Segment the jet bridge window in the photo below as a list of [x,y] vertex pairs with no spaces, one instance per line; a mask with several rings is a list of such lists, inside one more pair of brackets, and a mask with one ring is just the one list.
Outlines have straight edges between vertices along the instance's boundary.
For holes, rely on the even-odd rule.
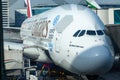
[[87,30],[87,33],[85,34],[90,35],[96,35],[96,32],[93,30]]
[[97,34],[100,35],[104,35],[103,31],[101,30],[97,30]]

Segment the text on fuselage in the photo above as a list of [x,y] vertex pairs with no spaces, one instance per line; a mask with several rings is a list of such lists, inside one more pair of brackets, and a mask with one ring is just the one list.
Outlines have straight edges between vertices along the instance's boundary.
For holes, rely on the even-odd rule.
[[48,33],[48,25],[50,22],[50,20],[46,20],[38,22],[37,22],[32,26],[34,26],[32,32],[32,36],[42,37],[46,38]]

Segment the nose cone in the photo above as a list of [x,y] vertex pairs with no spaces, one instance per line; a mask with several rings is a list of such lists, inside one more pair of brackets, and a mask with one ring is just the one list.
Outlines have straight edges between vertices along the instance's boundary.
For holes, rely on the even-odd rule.
[[79,74],[99,74],[104,73],[110,70],[113,64],[114,60],[114,58],[108,48],[104,46],[96,46],[98,47],[94,47],[84,51],[83,53],[76,57],[77,58],[73,61],[73,65],[72,66],[77,70]]

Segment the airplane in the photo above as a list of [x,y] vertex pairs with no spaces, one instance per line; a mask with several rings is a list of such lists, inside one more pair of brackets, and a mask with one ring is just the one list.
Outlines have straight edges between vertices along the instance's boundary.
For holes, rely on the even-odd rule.
[[[24,0],[27,4],[27,8],[28,18],[23,22],[20,30],[21,30],[20,34],[23,41],[23,46],[22,44],[23,52],[24,56],[26,56],[32,60],[47,63],[53,63],[73,73],[80,75],[98,75],[103,74],[109,71],[112,67],[114,63],[114,51],[112,43],[109,37],[106,33],[106,29],[103,23],[100,19],[92,10],[87,7],[81,5],[73,4],[66,4],[47,11],[37,15],[32,16],[30,0]],[[102,8],[93,0],[86,0],[89,5],[99,9]],[[12,45],[8,47],[13,49],[17,47],[17,46],[21,47],[18,45]]]

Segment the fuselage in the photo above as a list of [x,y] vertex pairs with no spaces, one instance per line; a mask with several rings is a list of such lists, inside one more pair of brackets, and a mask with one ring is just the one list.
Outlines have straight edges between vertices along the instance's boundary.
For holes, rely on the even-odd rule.
[[[21,30],[21,36],[23,40],[24,45],[28,47],[31,46],[36,49],[36,47],[42,50],[40,54],[38,50],[38,54],[34,53],[35,54],[30,53],[30,54],[39,56],[42,52],[42,57],[36,58],[39,62],[43,57],[50,58],[45,61],[50,60],[47,62],[53,62],[57,65],[71,72],[78,74],[97,74],[104,73],[110,70],[112,66],[114,61],[114,57],[113,50],[111,42],[109,38],[105,33],[105,27],[104,25],[97,15],[90,9],[86,7],[78,5],[73,4],[69,5],[64,5],[45,12],[38,15],[32,16],[34,17],[29,18],[23,22]],[[44,50],[49,52],[46,54]],[[33,48],[33,52],[35,52],[34,50]]]

